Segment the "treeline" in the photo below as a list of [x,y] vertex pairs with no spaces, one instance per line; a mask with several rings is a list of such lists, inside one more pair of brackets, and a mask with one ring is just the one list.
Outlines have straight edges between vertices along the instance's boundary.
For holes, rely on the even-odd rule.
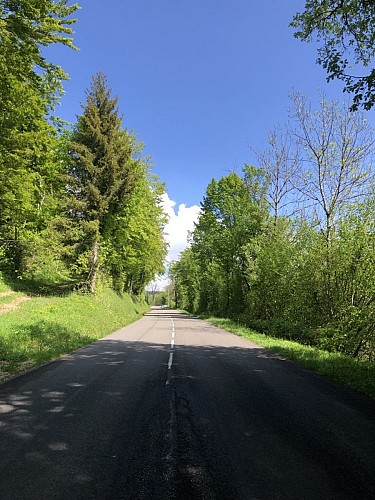
[[265,333],[371,360],[375,360],[375,199],[373,157],[374,143],[372,131],[363,114],[322,98],[318,109],[312,109],[307,99],[299,93],[292,95],[293,109],[290,124],[269,134],[269,149],[258,153],[259,167],[246,165],[241,176],[234,173],[210,182],[201,206],[201,214],[191,237],[191,245],[170,268],[177,306],[193,312],[202,312],[234,318],[244,324]]
[[63,91],[63,82],[67,77],[61,67],[46,60],[42,48],[54,44],[65,45],[74,49],[72,38],[73,15],[78,5],[67,6],[67,0],[17,1],[0,0],[0,272],[7,277],[40,289],[58,285],[62,288],[80,287],[95,292],[101,281],[117,290],[139,295],[156,274],[162,271],[166,248],[163,236],[165,216],[160,206],[160,197],[165,190],[156,177],[150,173],[150,163],[142,154],[142,146],[133,133],[123,127],[116,97],[112,97],[105,76],[100,73],[93,77],[81,114],[73,126],[68,126],[55,116],[55,107]]

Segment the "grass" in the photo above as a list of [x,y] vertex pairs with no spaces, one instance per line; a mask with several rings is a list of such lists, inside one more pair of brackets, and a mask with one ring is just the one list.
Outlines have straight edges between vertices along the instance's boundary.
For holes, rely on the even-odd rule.
[[27,368],[41,364],[88,344],[138,319],[149,307],[142,303],[136,303],[127,295],[121,297],[111,290],[106,290],[96,296],[74,293],[61,297],[54,296],[42,297],[33,297],[28,301],[21,304],[17,310],[0,315],[0,380]]
[[1,271],[0,274],[0,293],[2,292],[11,291],[11,289],[9,285],[8,285],[3,281]]
[[[0,309],[2,305],[9,303],[13,301],[17,298],[22,296],[22,294],[12,293],[14,294],[2,296],[0,295]],[[2,292],[0,292],[1,295]]]
[[339,353],[332,353],[295,342],[265,335],[240,325],[234,321],[229,319],[212,317],[205,319],[212,324],[235,334],[246,338],[266,348],[279,355],[297,362],[308,368],[370,396],[375,397],[375,363],[352,358]]

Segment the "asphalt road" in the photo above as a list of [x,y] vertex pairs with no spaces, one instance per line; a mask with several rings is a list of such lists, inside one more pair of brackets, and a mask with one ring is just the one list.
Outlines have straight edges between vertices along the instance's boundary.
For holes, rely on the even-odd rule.
[[165,309],[154,310],[136,323],[55,362],[0,385],[0,499],[70,499],[319,499],[375,499],[375,401],[343,388],[286,360],[273,356],[266,350],[197,319]]

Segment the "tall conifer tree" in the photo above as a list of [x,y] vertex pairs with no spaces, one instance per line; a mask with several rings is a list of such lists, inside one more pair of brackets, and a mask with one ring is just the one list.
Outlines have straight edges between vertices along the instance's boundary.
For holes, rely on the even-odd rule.
[[85,221],[89,224],[91,236],[91,262],[89,280],[90,290],[94,293],[96,289],[98,273],[101,242],[113,215],[119,212],[135,188],[138,176],[137,160],[132,159],[132,143],[130,135],[121,127],[122,121],[117,108],[117,98],[111,97],[111,91],[107,86],[107,79],[101,72],[93,77],[91,86],[86,95],[86,103],[82,106],[83,114],[78,119],[71,147],[70,189],[76,200],[74,215],[76,219]]

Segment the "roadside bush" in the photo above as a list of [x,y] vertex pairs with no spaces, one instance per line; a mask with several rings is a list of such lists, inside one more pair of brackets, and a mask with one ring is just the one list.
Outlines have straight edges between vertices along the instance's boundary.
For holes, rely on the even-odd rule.
[[307,344],[312,344],[313,342],[312,336],[310,331],[303,327],[286,319],[280,318],[268,319],[270,320],[253,319],[246,314],[242,314],[233,319],[240,323],[240,324],[264,334],[288,340],[295,340]]

